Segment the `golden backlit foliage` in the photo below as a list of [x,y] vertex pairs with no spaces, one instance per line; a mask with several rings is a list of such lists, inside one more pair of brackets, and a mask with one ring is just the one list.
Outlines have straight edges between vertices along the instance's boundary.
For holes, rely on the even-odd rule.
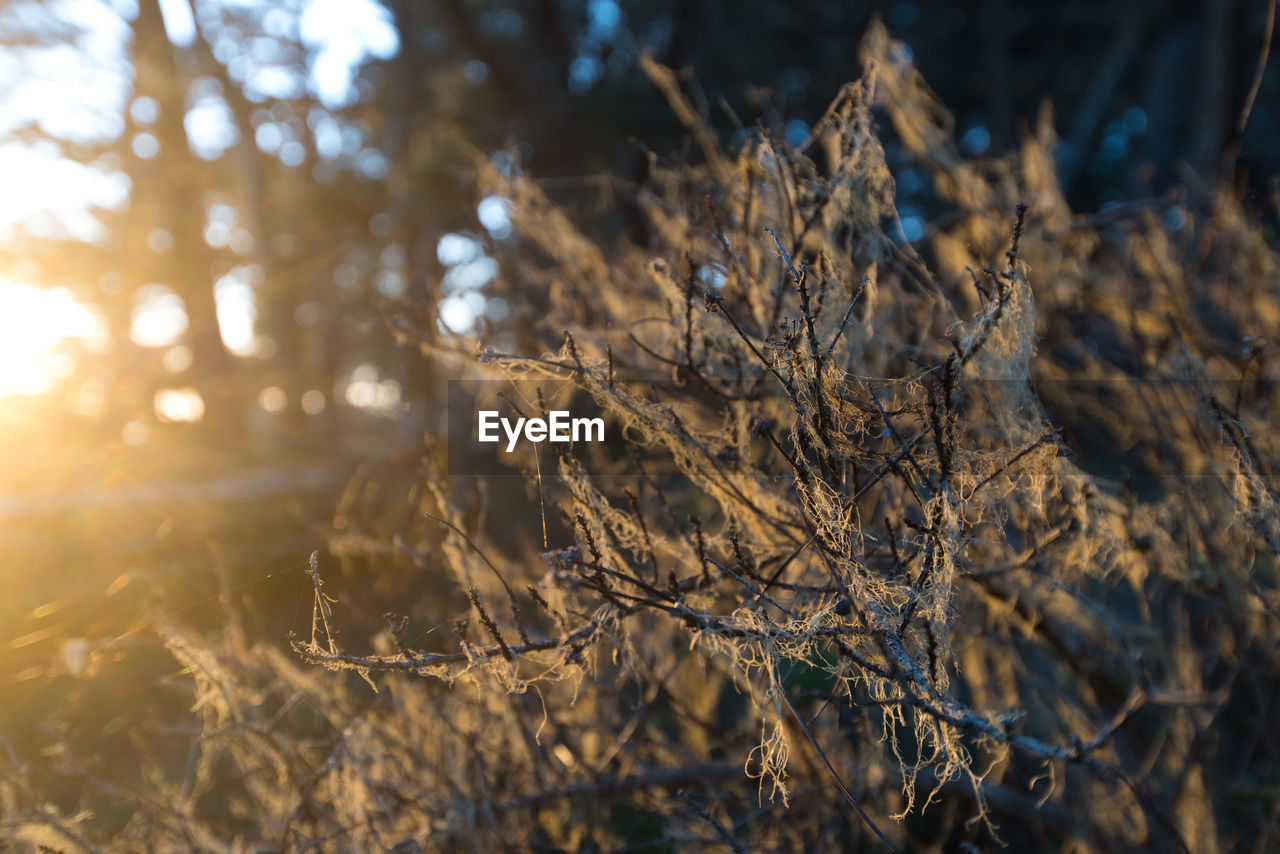
[[[671,71],[646,66],[698,147],[694,163],[650,155],[648,183],[636,190],[644,237],[603,246],[533,182],[476,162],[481,190],[510,199],[519,246],[502,259],[518,353],[438,334],[409,303],[388,322],[391,334],[458,378],[574,385],[622,429],[635,452],[610,460],[591,447],[517,457],[524,479],[448,476],[443,436],[423,459],[367,467],[343,498],[332,548],[340,566],[311,565],[312,626],[285,649],[247,641],[233,609],[213,639],[165,622],[158,629],[193,689],[196,726],[166,735],[186,762],[153,757],[141,791],[117,785],[74,754],[58,757],[93,793],[79,812],[44,802],[12,747],[0,790],[7,825],[31,846],[122,850],[960,850],[1265,851],[1276,821],[1280,523],[1275,478],[1276,369],[1266,338],[1280,321],[1278,257],[1228,192],[1084,216],[1071,212],[1056,181],[1048,117],[1010,155],[975,162],[956,152],[951,119],[883,28],[873,27],[860,49],[864,75],[842,91],[803,146],[790,147],[758,127],[739,151],[726,151]],[[880,134],[892,132],[930,178],[945,210],[916,246],[902,240]],[[374,634],[378,602],[391,611]]]

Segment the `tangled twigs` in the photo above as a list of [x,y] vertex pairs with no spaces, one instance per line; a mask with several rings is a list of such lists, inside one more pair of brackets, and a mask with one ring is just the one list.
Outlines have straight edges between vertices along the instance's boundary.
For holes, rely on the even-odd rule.
[[[349,656],[332,638],[317,582],[313,642],[294,646],[306,660],[332,667],[469,678],[487,715],[508,723],[454,738],[446,764],[471,749],[485,754],[458,775],[481,780],[497,765],[531,781],[522,793],[480,796],[476,802],[552,804],[555,778],[579,793],[653,762],[671,774],[727,755],[745,759],[745,778],[792,810],[775,836],[719,821],[736,810],[701,791],[685,805],[635,797],[627,807],[660,814],[674,839],[718,839],[753,850],[803,848],[805,838],[846,838],[908,850],[931,845],[906,818],[945,798],[963,800],[977,826],[949,828],[948,841],[1009,834],[1011,847],[1033,849],[1057,837],[1094,850],[1229,849],[1213,817],[1238,811],[1217,795],[1203,745],[1221,737],[1259,773],[1275,756],[1256,726],[1271,702],[1220,684],[1222,671],[1274,677],[1275,608],[1260,610],[1245,591],[1273,601],[1272,556],[1280,552],[1271,373],[1246,314],[1232,309],[1238,287],[1261,317],[1274,312],[1274,257],[1263,239],[1208,227],[1176,241],[1158,218],[1110,220],[1099,240],[1056,240],[1048,231],[1071,216],[1051,175],[1052,145],[1042,139],[976,168],[954,152],[952,128],[880,29],[865,48],[881,102],[864,80],[824,118],[822,146],[834,163],[810,164],[757,129],[738,153],[698,166],[652,158],[653,186],[639,191],[653,227],[644,247],[619,246],[616,265],[526,181],[495,176],[490,190],[527,207],[514,221],[542,256],[515,259],[521,288],[543,288],[545,316],[521,318],[529,358],[482,350],[481,374],[559,379],[588,395],[617,428],[644,486],[619,482],[614,448],[567,448],[555,473],[533,471],[547,523],[541,552],[521,554],[518,490],[512,490],[491,546],[442,550],[469,601],[474,637],[457,652],[427,655],[406,648],[395,622],[388,656]],[[893,181],[869,113],[883,108],[946,211],[930,223],[919,255],[882,227],[897,220]],[[1211,375],[1195,358],[1232,377],[1257,372],[1256,389],[1235,382],[1230,411],[1208,393],[1207,407],[1154,405],[1134,375],[1160,364],[1176,379]],[[548,638],[513,635],[468,581],[498,568],[545,613]],[[1148,488],[1095,474],[1093,462],[1120,446],[1158,474],[1179,476],[1178,489]],[[938,270],[971,271],[977,307],[965,317],[948,297],[958,283],[932,275],[924,257]],[[704,146],[716,137],[672,75],[658,75]],[[1158,660],[1161,689],[1117,666],[1137,648]],[[1069,776],[1070,785],[1022,791],[1027,765]],[[1222,335],[1182,308],[1219,300]],[[432,488],[440,516],[458,520],[456,485]],[[1249,735],[1208,733],[1197,702]],[[1171,362],[1162,343],[1167,327],[1186,339],[1184,363]],[[1107,393],[1070,381],[1083,366],[1100,371]],[[1106,449],[1065,451],[1066,441],[1098,432]],[[1252,830],[1262,829],[1271,806],[1254,797]],[[631,382],[656,365],[674,383]],[[1171,294],[1176,323],[1150,308]],[[817,762],[790,762],[797,741]],[[528,688],[543,702],[528,724]],[[789,798],[793,783],[825,797]],[[1227,472],[1223,485],[1186,472]],[[1177,253],[1198,245],[1195,270]],[[561,833],[548,847],[585,845]],[[1251,334],[1243,367],[1237,331]],[[533,832],[555,835],[545,812]],[[635,841],[591,839],[601,849]],[[490,750],[486,738],[518,737]]]
[[327,648],[330,654],[338,654],[338,649],[332,624],[330,604],[337,601],[323,592],[323,583],[318,570],[318,549],[311,552],[307,574],[312,579],[314,595],[313,602],[313,614],[310,644],[312,648],[319,649],[317,638],[317,630],[323,630]]
[[777,379],[784,389],[789,399],[795,404],[796,398],[791,382],[779,373],[772,360],[766,359],[754,343],[724,306],[724,298],[707,290],[704,294],[704,308],[709,313],[718,313],[728,321],[738,336],[747,346],[763,367]]

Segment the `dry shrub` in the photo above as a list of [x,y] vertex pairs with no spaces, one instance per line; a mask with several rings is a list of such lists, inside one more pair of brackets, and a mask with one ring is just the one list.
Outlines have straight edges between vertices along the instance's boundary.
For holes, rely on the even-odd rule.
[[[390,322],[398,338],[474,378],[569,383],[589,395],[637,451],[620,476],[588,446],[521,460],[532,486],[527,495],[478,479],[444,480],[439,447],[427,455],[409,499],[417,521],[400,532],[361,531],[349,506],[342,555],[411,556],[424,601],[411,606],[415,631],[465,608],[450,651],[423,651],[394,614],[365,655],[336,634],[360,593],[330,599],[314,571],[314,627],[292,645],[309,668],[230,632],[214,646],[166,628],[166,643],[195,679],[200,726],[185,779],[158,778],[118,837],[125,848],[228,850],[645,849],[821,850],[1013,845],[1013,850],[1264,850],[1274,835],[1280,750],[1275,740],[1280,537],[1274,470],[1275,368],[1261,338],[1280,318],[1276,255],[1227,193],[1197,211],[1178,203],[1074,216],[1056,184],[1048,117],[1007,157],[972,162],[956,152],[951,119],[882,28],[863,42],[864,77],[843,90],[803,147],[785,146],[758,127],[740,151],[726,152],[669,70],[647,67],[699,147],[696,163],[651,157],[649,182],[635,191],[647,238],[601,246],[530,179],[504,177],[479,161],[481,188],[510,198],[520,243],[504,260],[520,355],[440,337],[409,311]],[[916,249],[895,238],[894,182],[873,118],[878,110],[947,211]],[[90,816],[58,814],[9,782],[3,803],[25,839],[68,848],[94,832]],[[477,520],[471,490],[501,491],[550,532],[502,540]],[[1170,231],[1166,209],[1187,220]]]

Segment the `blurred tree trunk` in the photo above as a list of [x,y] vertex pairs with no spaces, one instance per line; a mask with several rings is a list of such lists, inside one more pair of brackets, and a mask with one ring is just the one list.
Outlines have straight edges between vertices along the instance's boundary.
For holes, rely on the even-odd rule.
[[[184,127],[186,84],[190,76],[176,47],[167,37],[159,0],[142,0],[134,25],[136,95],[152,97],[159,105],[159,116],[153,131],[159,143],[159,152],[151,161],[142,161],[134,178],[132,210],[140,217],[134,223],[148,230],[163,228],[172,236],[169,251],[154,253],[150,268],[159,281],[171,287],[185,302],[190,325],[185,337],[193,354],[191,380],[205,401],[205,426],[222,433],[241,434],[243,397],[232,377],[233,363],[221,339],[213,288],[213,255],[203,237],[205,210],[204,195],[211,181],[208,167],[193,154]],[[126,239],[147,241],[147,234],[134,232]]]
[[1192,165],[1203,179],[1210,182],[1217,177],[1228,108],[1226,94],[1231,35],[1230,30],[1231,0],[1204,0],[1203,7],[1205,16],[1195,124],[1189,154]]
[[[305,351],[302,331],[296,319],[298,306],[319,295],[309,294],[298,272],[300,265],[295,258],[281,258],[272,239],[283,232],[276,210],[286,208],[313,210],[299,198],[279,200],[275,197],[282,193],[307,194],[311,188],[302,186],[304,182],[280,174],[278,162],[257,148],[253,115],[256,108],[216,58],[203,30],[198,31],[195,43],[203,70],[218,80],[239,139],[231,151],[234,165],[234,186],[240,197],[237,212],[254,238],[251,260],[262,270],[262,282],[256,290],[257,332],[268,336],[276,347],[270,361],[272,375],[248,390],[251,396],[261,390],[257,387],[273,383],[284,389],[289,404],[281,416],[283,429],[295,436],[307,428],[300,401],[304,392],[312,385],[316,371]],[[194,4],[190,4],[192,18],[198,20]],[[291,245],[289,255],[296,255],[298,247]]]

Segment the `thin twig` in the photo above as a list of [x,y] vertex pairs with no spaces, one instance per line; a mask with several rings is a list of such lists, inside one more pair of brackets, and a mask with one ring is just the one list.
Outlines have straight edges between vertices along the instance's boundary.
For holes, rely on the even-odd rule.
[[1237,132],[1243,134],[1253,107],[1254,103],[1262,85],[1265,69],[1268,61],[1276,16],[1277,0],[1270,0],[1265,21],[1263,40],[1255,72],[1237,123]]

